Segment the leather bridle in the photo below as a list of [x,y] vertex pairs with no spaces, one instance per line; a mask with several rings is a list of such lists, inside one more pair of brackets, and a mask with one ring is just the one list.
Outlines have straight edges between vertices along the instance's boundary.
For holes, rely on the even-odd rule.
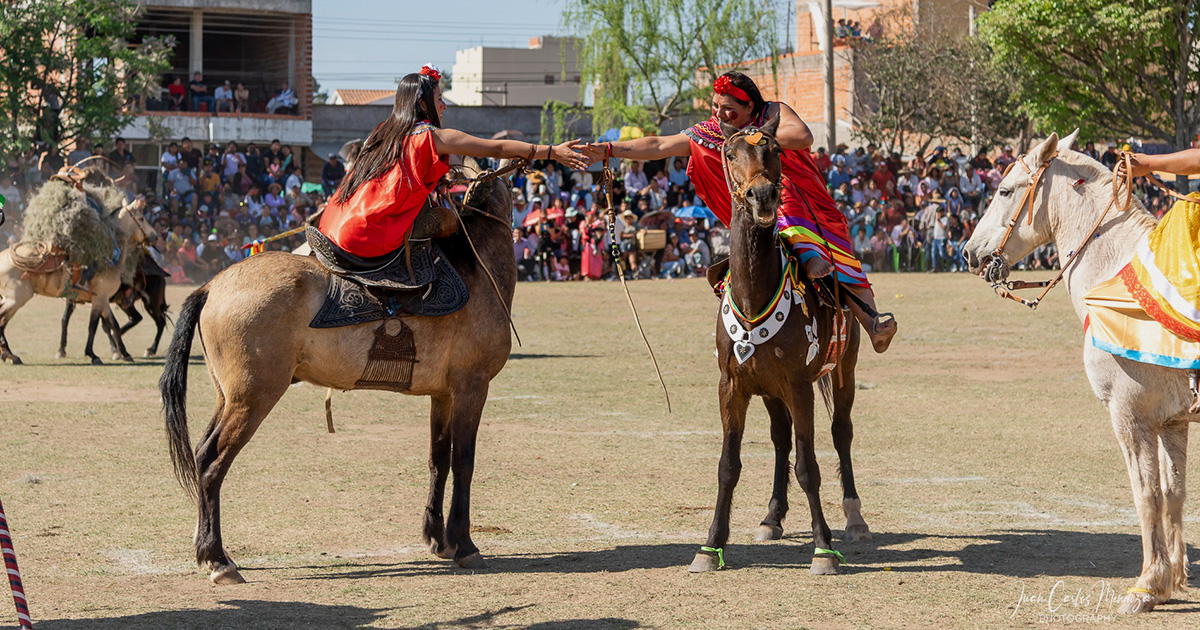
[[[998,247],[992,252],[982,275],[1000,297],[1016,301],[1035,310],[1042,300],[1062,279],[1067,271],[1093,240],[1108,212],[1121,197],[1122,184],[1125,192],[1118,211],[1121,215],[1131,208],[1133,183],[1131,164],[1132,152],[1122,152],[1113,170],[1112,193],[1107,204],[1078,248],[1073,251],[1052,280],[1036,282],[1003,280],[1005,263],[1003,259],[1004,248],[1013,232],[1022,211],[1028,206],[1027,225],[1032,225],[1034,206],[1038,186],[1045,171],[1058,155],[1057,151],[1034,171],[1025,163],[1023,155],[1006,169],[1004,176],[1008,175],[1014,164],[1020,164],[1031,176],[1031,181],[1014,213],[1007,223],[1005,233]],[[1012,291],[1030,288],[1045,288],[1035,299],[1027,300],[1015,295]],[[1146,179],[1178,198],[1186,200],[1184,196],[1172,191],[1152,177]]]
[[763,172],[757,173],[748,181],[739,186],[735,181],[730,171],[726,149],[735,139],[741,139],[752,146],[758,146],[766,142],[776,141],[774,135],[758,127],[747,127],[726,138],[724,144],[720,150],[723,173],[734,204],[738,210],[743,211],[747,210],[745,192],[756,182],[761,179],[767,181],[778,193],[782,188],[781,181],[771,182]]

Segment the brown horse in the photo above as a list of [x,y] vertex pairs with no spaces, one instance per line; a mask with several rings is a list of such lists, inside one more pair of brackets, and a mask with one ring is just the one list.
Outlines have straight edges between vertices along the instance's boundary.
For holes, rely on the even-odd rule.
[[[819,495],[820,473],[814,451],[814,382],[820,380],[827,408],[831,408],[833,441],[839,456],[847,540],[869,539],[869,528],[862,518],[851,465],[852,409],[855,393],[855,369],[861,334],[846,310],[831,306],[839,292],[835,289],[820,300],[816,286],[800,281],[802,271],[786,259],[775,227],[780,200],[781,150],[773,135],[779,125],[777,117],[761,128],[738,129],[722,124],[726,140],[722,151],[733,202],[728,280],[718,318],[717,347],[721,376],[719,392],[723,431],[715,514],[706,543],[689,567],[692,572],[712,571],[724,567],[724,546],[728,540],[732,495],[741,472],[740,449],[749,399],[761,395],[769,415],[775,456],[773,489],[766,516],[758,529],[757,541],[782,538],[782,523],[788,511],[787,489],[793,426],[797,453],[795,474],[809,501],[815,550],[810,570],[813,574],[836,574],[842,557],[831,546],[831,533],[825,519]],[[835,363],[838,378],[829,378]]]
[[[325,301],[331,273],[314,258],[268,251],[235,264],[192,293],[181,309],[160,382],[171,455],[180,484],[198,501],[199,517],[194,539],[197,562],[209,570],[212,583],[242,583],[238,568],[223,547],[220,525],[219,492],[231,463],[292,382],[303,381],[340,390],[354,389],[365,369],[380,322],[316,329],[308,326]],[[470,299],[462,310],[440,317],[411,317],[385,322],[389,326],[403,325],[411,329],[417,350],[409,387],[404,393],[431,397],[431,477],[422,535],[435,555],[453,559],[464,568],[487,566],[470,536],[470,491],[478,427],[491,380],[505,366],[511,347],[507,317],[517,277],[510,239],[511,201],[507,181],[492,178],[471,186],[464,202],[476,210],[463,217],[466,230],[438,243],[470,290]],[[185,406],[188,362],[196,329],[216,391],[216,405],[211,420],[193,454],[190,444]],[[444,489],[451,468],[454,480],[448,519],[443,520]],[[468,236],[499,287],[496,292],[483,266],[474,258]]]
[[[141,301],[147,313],[156,324],[156,332],[152,344],[145,352],[144,357],[149,358],[157,355],[159,346],[167,321],[168,306],[165,299],[167,282],[166,277],[157,273],[146,274],[145,265],[150,264],[157,268],[156,264],[146,262],[148,258],[139,265],[134,277],[132,285],[123,284],[111,299],[111,303],[117,305],[130,319],[118,329],[122,337],[145,318],[137,308],[137,301]],[[61,326],[60,345],[55,358],[63,359],[67,356],[66,351],[69,321],[77,305],[74,301],[66,300]],[[105,319],[101,323],[109,340],[114,360],[121,359],[111,328]]]

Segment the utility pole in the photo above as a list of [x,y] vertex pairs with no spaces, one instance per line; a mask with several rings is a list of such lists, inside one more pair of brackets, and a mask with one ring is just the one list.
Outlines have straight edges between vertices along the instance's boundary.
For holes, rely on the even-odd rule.
[[827,150],[830,157],[836,153],[836,116],[834,82],[834,32],[832,16],[832,0],[823,0],[822,9],[823,28],[825,33],[826,48],[824,52],[824,83],[825,117],[827,132]]

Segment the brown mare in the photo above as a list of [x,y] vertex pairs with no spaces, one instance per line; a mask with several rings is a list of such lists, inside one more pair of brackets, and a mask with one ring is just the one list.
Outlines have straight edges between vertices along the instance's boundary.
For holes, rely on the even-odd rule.
[[[302,381],[339,390],[354,389],[365,367],[380,322],[316,330],[308,325],[325,301],[331,273],[314,258],[268,251],[233,265],[193,292],[181,309],[160,382],[171,455],[179,482],[198,502],[198,522],[194,539],[197,563],[209,569],[211,581],[220,585],[245,581],[222,545],[219,496],[222,482],[233,461],[292,382]],[[410,388],[403,393],[431,397],[430,483],[422,533],[432,552],[469,569],[487,566],[470,536],[470,492],[478,427],[491,380],[506,365],[511,345],[507,316],[518,276],[511,248],[511,200],[507,180],[497,178],[473,185],[467,192],[465,205],[479,209],[463,217],[468,234],[499,287],[499,297],[462,232],[438,242],[470,290],[470,299],[462,310],[440,317],[402,317],[403,324],[412,330],[417,350]],[[216,391],[214,415],[192,453],[185,409],[188,365],[196,329]],[[454,479],[448,518],[443,520],[444,489],[451,469]]]
[[[826,405],[832,408],[832,437],[839,456],[847,540],[869,539],[869,528],[862,518],[851,465],[852,420],[851,411],[855,395],[855,371],[860,335],[853,318],[820,301],[812,284],[803,283],[784,293],[783,254],[775,225],[780,200],[781,150],[773,135],[779,126],[777,117],[761,128],[738,129],[722,124],[726,141],[722,149],[733,200],[728,282],[725,290],[737,316],[725,312],[728,303],[723,301],[718,317],[717,346],[721,376],[719,394],[723,428],[723,443],[718,472],[718,492],[715,513],[706,543],[689,567],[692,572],[712,571],[724,567],[724,547],[728,541],[732,495],[741,471],[740,449],[750,397],[762,396],[770,418],[775,457],[773,489],[766,516],[759,527],[756,541],[781,539],[783,522],[788,510],[787,490],[793,426],[797,456],[794,474],[808,498],[815,549],[810,571],[815,574],[837,574],[841,556],[831,549],[831,534],[820,503],[820,473],[814,451],[814,382],[820,379]],[[783,323],[745,358],[747,341],[735,342],[730,335],[731,320],[752,337]],[[849,328],[840,362],[829,347],[835,340],[835,316]],[[832,360],[839,364],[832,379],[821,371]],[[769,314],[758,327],[749,326],[746,322],[765,312]],[[789,305],[772,306],[775,296],[794,301]],[[780,319],[776,316],[784,306],[791,310]]]

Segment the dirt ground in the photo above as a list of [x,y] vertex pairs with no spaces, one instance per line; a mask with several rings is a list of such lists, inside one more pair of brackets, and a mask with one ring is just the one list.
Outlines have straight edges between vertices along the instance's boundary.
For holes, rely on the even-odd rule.
[[[976,628],[1071,625],[1176,628],[1200,626],[1200,601],[1192,591],[1140,619],[1115,618],[1113,599],[1133,583],[1141,563],[1140,539],[1125,469],[1106,415],[1090,391],[1080,363],[1082,328],[1060,288],[1037,313],[998,298],[970,275],[875,275],[880,304],[896,312],[902,330],[890,353],[860,360],[854,456],[863,512],[875,536],[869,543],[836,542],[850,562],[837,577],[809,575],[812,548],[804,499],[795,486],[784,541],[752,543],[769,497],[772,455],[765,413],[753,403],[727,553],[730,570],[694,576],[685,571],[711,523],[720,443],[713,338],[717,305],[703,280],[640,282],[630,285],[671,391],[675,412],[669,415],[617,283],[521,284],[514,317],[524,342],[492,385],[480,435],[473,498],[473,537],[492,566],[474,573],[432,556],[419,539],[428,476],[428,401],[382,392],[352,392],[334,397],[336,434],[325,433],[322,389],[294,386],[235,463],[223,492],[223,529],[228,549],[250,584],[214,588],[192,562],[193,507],[172,476],[156,388],[161,358],[93,368],[81,358],[86,318],[76,315],[68,360],[54,360],[62,302],[38,297],[9,325],[8,338],[28,365],[0,367],[0,488],[37,627],[45,630],[201,628]],[[819,415],[817,451],[823,474],[822,500],[835,535],[841,531],[840,489],[826,417]],[[193,363],[189,401],[193,437],[206,423],[214,396],[200,361]],[[131,333],[130,350],[139,356],[151,333],[148,321]],[[1185,511],[1189,541],[1196,542],[1200,509],[1194,499]],[[11,606],[0,596],[0,627],[14,627]],[[178,307],[188,289],[172,287],[168,301]]]

